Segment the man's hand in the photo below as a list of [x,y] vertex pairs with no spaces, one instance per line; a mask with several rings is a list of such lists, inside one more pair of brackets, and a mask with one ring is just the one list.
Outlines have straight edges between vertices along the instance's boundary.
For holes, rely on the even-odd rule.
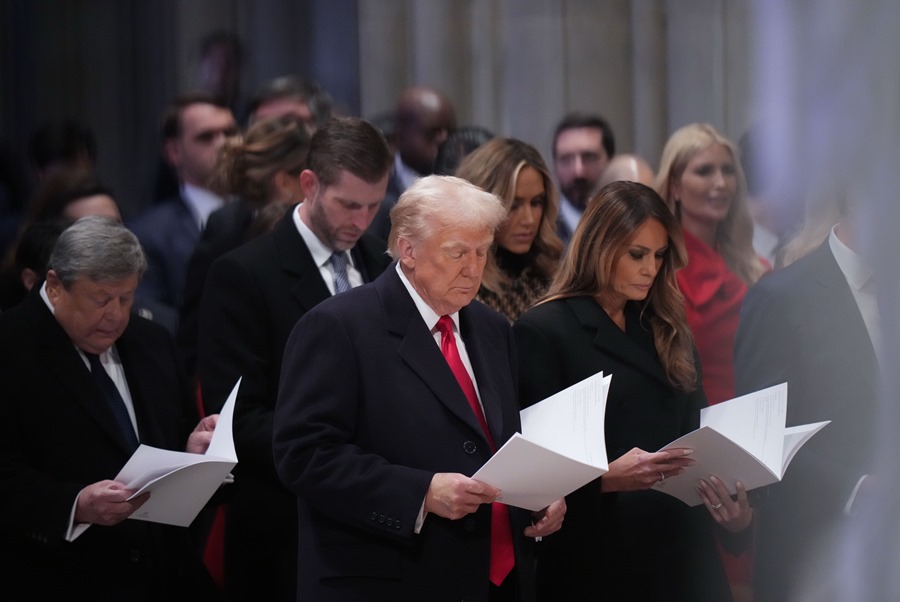
[[74,519],[76,523],[89,523],[107,526],[113,526],[124,520],[144,504],[150,498],[150,493],[146,493],[128,502],[127,498],[135,492],[126,488],[122,483],[110,480],[105,480],[87,486],[79,492]]
[[425,497],[425,511],[448,519],[455,520],[475,512],[481,504],[495,502],[501,491],[484,483],[470,478],[458,473],[435,473]]
[[218,414],[214,414],[206,417],[201,420],[189,436],[186,447],[186,451],[190,453],[204,454],[207,450],[217,423],[218,418]]
[[550,505],[543,510],[532,514],[536,520],[532,526],[526,528],[524,532],[525,536],[539,538],[554,533],[559,530],[562,526],[567,508],[564,497],[550,504]]

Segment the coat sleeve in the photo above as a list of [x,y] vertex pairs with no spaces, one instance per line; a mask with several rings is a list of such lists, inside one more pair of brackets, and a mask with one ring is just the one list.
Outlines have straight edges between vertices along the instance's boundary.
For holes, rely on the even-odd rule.
[[[434,473],[397,464],[366,450],[358,440],[366,436],[363,422],[371,419],[361,415],[362,397],[372,393],[361,386],[360,361],[366,359],[364,346],[339,316],[319,306],[302,318],[295,327],[286,346],[275,416],[274,455],[278,473],[284,485],[318,512],[346,525],[396,539],[409,540]],[[370,519],[373,511],[400,519],[401,527],[391,526]],[[383,387],[391,387],[393,383],[383,383]]]

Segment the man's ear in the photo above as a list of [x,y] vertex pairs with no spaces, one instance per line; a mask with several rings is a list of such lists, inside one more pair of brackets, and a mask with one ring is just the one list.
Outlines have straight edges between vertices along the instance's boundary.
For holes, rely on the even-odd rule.
[[60,296],[62,287],[62,283],[53,269],[51,269],[47,272],[46,283],[46,292],[51,304],[55,306]]
[[416,260],[415,245],[408,239],[404,237],[398,237],[397,244],[399,255],[398,259],[402,266],[408,269],[414,269]]
[[300,173],[300,184],[305,200],[316,199],[319,192],[320,184],[318,177],[313,171],[306,169]]
[[173,138],[169,138],[164,141],[162,149],[162,154],[165,161],[174,168],[177,169],[180,163],[180,150],[177,139]]

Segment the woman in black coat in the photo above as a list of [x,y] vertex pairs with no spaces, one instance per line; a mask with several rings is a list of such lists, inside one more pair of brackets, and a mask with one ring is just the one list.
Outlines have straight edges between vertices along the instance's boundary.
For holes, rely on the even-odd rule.
[[657,481],[680,473],[691,461],[689,452],[653,452],[699,425],[699,412],[706,404],[683,302],[675,281],[675,271],[684,265],[686,256],[679,226],[662,200],[651,188],[633,182],[616,182],[603,188],[590,202],[546,298],[513,325],[519,354],[522,404],[526,406],[600,371],[612,377],[606,408],[605,433],[610,472],[567,497],[568,510],[564,529],[541,544],[537,576],[543,600],[731,600],[731,594],[714,541],[714,529],[737,533],[745,531],[753,516],[743,487],[738,484],[738,494],[733,500],[722,482],[713,477],[697,484],[705,506],[689,507],[677,499],[650,489]]

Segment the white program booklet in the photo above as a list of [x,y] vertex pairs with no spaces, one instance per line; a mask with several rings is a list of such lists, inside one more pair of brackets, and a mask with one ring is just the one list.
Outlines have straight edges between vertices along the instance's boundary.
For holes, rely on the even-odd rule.
[[785,428],[788,389],[786,382],[702,409],[700,428],[666,445],[660,451],[673,448],[691,448],[694,463],[680,474],[657,482],[653,488],[673,496],[693,507],[703,503],[696,490],[701,478],[708,480],[712,474],[723,480],[733,495],[736,490],[736,482],[740,481],[748,491],[781,480],[789,464],[800,447],[830,421]]
[[523,433],[517,433],[505,443],[487,463],[474,474],[473,478],[501,489],[500,502],[534,511],[542,509],[608,471],[604,430],[605,407],[611,377],[600,372],[520,412]]
[[140,445],[115,479],[136,491],[131,498],[150,491],[150,498],[128,518],[186,527],[190,524],[226,478],[237,463],[237,457],[233,442],[232,423],[234,407],[241,380],[239,378],[221,411],[209,446],[205,454],[198,454],[166,450],[144,445]]

